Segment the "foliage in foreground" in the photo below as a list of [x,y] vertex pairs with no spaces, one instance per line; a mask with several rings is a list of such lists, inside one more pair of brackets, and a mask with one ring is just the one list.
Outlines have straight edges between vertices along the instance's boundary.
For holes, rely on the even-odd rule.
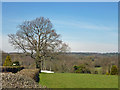
[[24,75],[28,77],[30,77],[36,81],[37,83],[39,80],[39,74],[40,70],[38,69],[24,69],[19,72],[17,73],[23,75]]

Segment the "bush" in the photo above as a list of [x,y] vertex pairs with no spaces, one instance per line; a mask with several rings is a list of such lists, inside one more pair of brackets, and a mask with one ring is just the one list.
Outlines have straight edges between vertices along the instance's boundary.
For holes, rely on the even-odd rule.
[[82,64],[78,66],[75,65],[74,67],[75,73],[89,73],[90,75],[91,72],[89,68],[87,68],[87,66],[83,64]]
[[77,65],[74,65],[73,67],[75,71],[79,68]]
[[6,58],[5,62],[4,62],[3,66],[12,66],[12,63],[10,55],[9,54]]
[[106,75],[109,75],[108,71],[107,73],[106,71]]
[[75,69],[75,73],[83,73],[81,69],[80,68],[76,70]]
[[98,71],[95,71],[94,74],[98,74]]
[[2,67],[0,67],[1,68],[2,68],[2,72],[9,72],[16,73],[21,70],[25,68],[21,66],[4,66]]
[[118,69],[116,65],[113,65],[111,69],[111,73],[109,74],[113,75],[117,75],[118,73]]
[[42,85],[40,85],[30,78],[19,74],[7,73],[2,73],[1,75],[2,81],[1,79],[2,89],[4,90],[8,90],[8,88],[13,88],[10,90],[21,90],[19,89],[26,90],[34,90],[34,88],[38,88],[38,90],[40,89],[41,90],[40,88],[45,88],[40,86]]
[[12,65],[15,66],[20,66],[19,61],[14,61]]
[[23,75],[24,75],[28,77],[30,77],[36,81],[37,83],[39,80],[39,76],[40,70],[38,69],[24,69],[19,72],[17,73]]

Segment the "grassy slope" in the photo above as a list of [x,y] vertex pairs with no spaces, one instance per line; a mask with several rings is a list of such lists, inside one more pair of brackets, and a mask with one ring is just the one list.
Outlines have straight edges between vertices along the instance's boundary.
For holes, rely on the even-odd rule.
[[44,85],[48,87],[49,88],[117,88],[118,86],[118,76],[105,75],[101,75],[87,74],[83,74],[67,73],[62,73],[46,74],[42,73],[41,75],[40,73],[40,82],[38,82],[42,85]]

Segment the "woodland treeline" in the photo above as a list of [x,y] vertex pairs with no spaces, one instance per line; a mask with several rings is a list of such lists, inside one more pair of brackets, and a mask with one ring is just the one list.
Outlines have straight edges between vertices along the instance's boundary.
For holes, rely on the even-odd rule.
[[[81,73],[98,74],[104,74],[108,73],[107,74],[111,72],[111,69],[114,64],[117,68],[118,66],[118,54],[116,53],[103,53],[105,54],[97,53],[67,53],[61,54],[63,53],[59,54],[47,59],[41,63],[42,68],[40,69],[45,70],[51,70],[57,73]],[[35,61],[29,56],[24,55],[26,54],[20,53],[9,53],[10,56],[12,61],[14,62],[15,61],[19,61],[20,65],[27,66],[27,68],[35,68]],[[8,53],[3,52],[2,55],[2,66],[5,60],[8,55]]]

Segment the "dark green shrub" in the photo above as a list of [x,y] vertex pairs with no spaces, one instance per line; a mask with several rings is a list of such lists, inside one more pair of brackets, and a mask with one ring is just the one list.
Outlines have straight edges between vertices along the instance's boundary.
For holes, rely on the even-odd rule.
[[20,66],[19,61],[14,61],[12,65],[15,66]]
[[10,55],[9,54],[6,58],[5,62],[4,62],[3,66],[12,66],[12,63]]
[[75,73],[89,73],[90,75],[91,72],[89,68],[87,68],[87,66],[83,64],[82,64],[78,66],[75,65],[74,67]]
[[77,65],[74,65],[73,67],[75,71],[79,68]]
[[109,74],[113,75],[117,75],[118,73],[118,69],[116,65],[113,65],[111,69],[111,73]]
[[82,69],[81,68],[77,68],[79,69],[75,70],[75,73],[83,73]]
[[98,74],[98,71],[95,71],[94,74]]
[[109,75],[108,71],[107,73],[106,71],[106,75]]
[[25,68],[22,66],[3,66],[2,68],[2,72],[9,72],[16,73],[21,70]]

